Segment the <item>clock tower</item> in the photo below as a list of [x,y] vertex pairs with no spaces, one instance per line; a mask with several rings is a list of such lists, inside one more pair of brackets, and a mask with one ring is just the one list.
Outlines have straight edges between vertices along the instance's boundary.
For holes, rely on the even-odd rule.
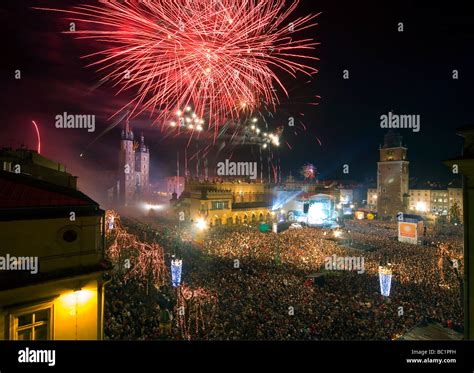
[[405,212],[408,203],[409,189],[409,162],[406,160],[407,156],[407,147],[402,144],[402,136],[390,130],[384,137],[384,143],[380,148],[380,161],[378,162],[377,185],[378,198],[377,199],[377,210],[380,219],[395,219],[398,212]]

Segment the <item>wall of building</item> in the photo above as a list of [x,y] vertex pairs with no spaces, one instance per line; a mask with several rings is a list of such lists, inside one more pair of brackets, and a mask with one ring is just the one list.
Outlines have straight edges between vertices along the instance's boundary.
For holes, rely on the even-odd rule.
[[[101,216],[87,216],[83,217],[77,216],[74,222],[70,221],[69,218],[5,221],[0,221],[0,256],[8,254],[19,256],[39,256],[40,272],[47,272],[71,267],[93,265],[98,263],[102,256],[101,221]],[[77,234],[77,239],[73,242],[67,242],[64,238],[65,233],[72,230]]]
[[400,211],[405,211],[404,201],[403,199],[404,195],[408,193],[408,162],[402,161],[392,161],[388,162],[378,162],[378,169],[379,175],[377,209],[381,217],[394,217]]
[[[260,205],[265,203],[266,193],[265,185],[257,183],[219,182],[208,182],[190,181],[186,183],[184,196],[179,201],[177,210],[185,212],[186,218],[193,221],[201,218],[206,220],[209,225],[219,225],[243,223],[245,221],[249,222],[267,219],[271,213],[271,207],[256,207],[255,204]],[[235,204],[239,204],[238,209],[233,208]]]
[[140,193],[144,194],[148,193],[149,185],[149,153],[146,151],[139,151],[135,153],[135,161],[136,171],[139,175],[140,185]]
[[121,144],[119,166],[118,173],[120,182],[119,199],[121,203],[126,205],[131,204],[135,197],[136,187],[135,162],[135,157],[132,140],[122,140]]
[[411,212],[415,212],[419,214],[427,214],[431,213],[432,209],[431,201],[432,195],[432,191],[428,189],[409,189],[409,209]]
[[376,188],[369,188],[367,191],[367,206],[370,208],[376,208],[377,206],[378,192]]
[[47,181],[54,184],[74,189],[77,189],[77,178],[66,171],[66,166],[48,159],[31,150],[23,149],[14,150],[2,149],[0,152],[0,166],[3,171],[16,172],[16,166],[20,165],[19,173],[27,174],[37,179]]
[[407,148],[402,145],[402,139],[400,135],[389,131],[384,138],[384,144],[380,147],[379,154],[379,160],[377,170],[377,190],[378,194],[377,201],[377,211],[380,218],[394,219],[398,212],[405,212],[408,207],[407,202],[409,187],[409,162],[406,160],[407,156]]
[[102,303],[101,294],[98,290],[101,282],[97,274],[29,286],[0,292],[0,339],[17,339],[16,333],[18,322],[14,322],[19,316],[46,309],[50,309],[50,317],[48,324],[50,332],[49,339],[60,340],[94,340],[102,338],[101,331],[103,327],[100,309]]
[[[46,308],[50,309],[51,316],[49,321],[51,333],[50,338],[59,339],[97,339],[101,337],[102,327],[102,293],[98,291],[102,273],[95,273],[84,275],[75,274],[81,271],[88,272],[87,266],[98,271],[99,263],[102,258],[102,216],[76,216],[76,221],[72,222],[67,218],[6,221],[0,221],[0,254],[4,259],[8,255],[18,257],[38,257],[39,274],[32,274],[28,271],[5,270],[0,273],[3,286],[0,292],[0,339],[15,339],[15,317],[25,313],[29,313]],[[77,233],[77,239],[73,242],[64,241],[64,233],[72,230]],[[20,273],[24,279],[17,283]]]

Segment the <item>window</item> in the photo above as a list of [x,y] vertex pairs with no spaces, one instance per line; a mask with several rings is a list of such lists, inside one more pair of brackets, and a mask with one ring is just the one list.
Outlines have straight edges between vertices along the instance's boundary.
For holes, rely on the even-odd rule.
[[21,311],[11,314],[10,317],[11,327],[10,338],[14,340],[48,340],[52,339],[52,331],[51,327],[52,313],[52,305],[37,309],[33,311]]
[[69,243],[71,243],[77,240],[77,236],[78,236],[76,231],[74,230],[68,230],[63,233],[63,240]]
[[212,210],[219,210],[228,209],[228,201],[212,201]]

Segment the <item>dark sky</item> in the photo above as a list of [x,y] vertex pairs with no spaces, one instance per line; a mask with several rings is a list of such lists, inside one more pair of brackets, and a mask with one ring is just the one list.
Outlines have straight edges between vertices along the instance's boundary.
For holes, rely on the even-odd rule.
[[[375,5],[371,2],[303,0],[298,13],[322,12],[318,19],[319,25],[306,35],[322,43],[313,54],[321,59],[316,65],[320,71],[310,85],[304,85],[305,77],[291,83],[293,102],[316,95],[321,96],[319,106],[290,103],[284,110],[304,113],[304,122],[309,130],[296,136],[286,131],[284,137],[292,144],[292,150],[282,145],[280,152],[283,175],[292,170],[294,176],[305,162],[314,163],[323,178],[342,178],[342,164],[350,164],[351,179],[375,178],[379,144],[383,141],[384,130],[380,128],[380,116],[391,110],[399,114],[421,115],[421,130],[417,134],[406,128],[401,132],[409,149],[410,174],[422,180],[448,180],[452,177],[440,161],[459,155],[462,143],[455,130],[474,121],[473,89],[474,43],[474,16],[462,2],[451,1],[438,8],[421,1],[382,1],[383,5]],[[1,62],[0,146],[17,147],[22,143],[34,149],[37,140],[30,120],[35,119],[41,126],[43,155],[66,164],[73,173],[85,177],[87,170],[110,169],[115,166],[120,130],[113,130],[97,142],[82,159],[79,155],[98,133],[111,124],[106,118],[127,102],[127,93],[116,96],[112,87],[105,86],[93,89],[99,77],[80,57],[95,50],[96,46],[60,33],[67,28],[68,22],[59,14],[35,10],[30,7],[62,7],[85,2],[8,0],[2,2],[1,21],[5,41]],[[152,153],[152,178],[174,174],[176,149],[184,147],[185,140],[164,140],[160,129],[150,128],[148,120],[132,121],[137,133],[143,130]],[[98,122],[96,132],[91,134],[83,130],[62,130],[54,128],[54,115],[64,112],[95,114]],[[13,79],[16,68],[22,71],[22,80]],[[404,33],[397,32],[397,22],[404,22]],[[452,80],[453,69],[459,70],[459,80]],[[343,69],[349,70],[350,80],[343,80]]]

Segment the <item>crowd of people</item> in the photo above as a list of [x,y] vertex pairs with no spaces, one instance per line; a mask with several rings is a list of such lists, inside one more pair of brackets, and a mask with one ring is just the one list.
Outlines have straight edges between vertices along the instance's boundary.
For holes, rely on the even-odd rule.
[[[444,235],[430,227],[426,232],[433,246],[414,245],[397,242],[396,223],[369,221],[348,221],[339,239],[334,239],[333,232],[321,229],[309,228],[289,230],[279,233],[261,233],[254,227],[219,227],[208,231],[203,246],[181,240],[182,229],[164,224],[158,224],[151,219],[148,223],[128,222],[129,229],[148,240],[155,240],[163,246],[168,256],[177,255],[183,259],[183,281],[188,287],[204,289],[218,301],[207,314],[205,304],[201,311],[201,318],[213,318],[206,321],[206,330],[200,330],[194,338],[216,340],[384,340],[398,338],[410,329],[424,321],[431,320],[458,328],[462,327],[463,311],[461,301],[462,247],[462,235],[459,229]],[[167,287],[145,292],[145,287],[130,283],[125,285],[118,278],[111,283],[106,298],[106,335],[112,339],[154,339],[163,337],[159,328],[161,311],[168,308],[176,318],[178,310],[173,300],[177,290]],[[339,257],[364,257],[364,272],[350,271],[323,272],[325,259],[335,254]],[[390,297],[381,297],[378,276],[379,265],[390,261],[393,273]],[[321,284],[312,283],[311,274],[325,272],[325,282]],[[346,244],[349,237],[351,241],[373,249],[366,251],[357,249]],[[172,329],[171,338],[181,338],[177,322]],[[460,265],[455,270],[452,263],[455,258]],[[442,252],[436,248],[444,244]]]

